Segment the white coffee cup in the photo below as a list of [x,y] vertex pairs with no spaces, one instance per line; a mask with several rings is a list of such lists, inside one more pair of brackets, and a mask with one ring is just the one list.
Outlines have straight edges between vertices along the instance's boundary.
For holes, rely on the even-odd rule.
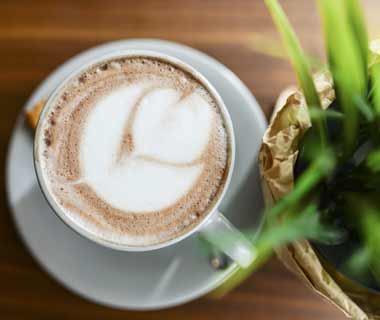
[[[124,251],[147,251],[154,250],[170,246],[198,232],[219,250],[223,252],[241,266],[246,268],[255,258],[255,251],[253,246],[220,212],[218,208],[223,198],[227,191],[233,173],[236,147],[232,121],[225,105],[222,99],[214,87],[210,84],[208,80],[192,67],[176,58],[152,51],[140,50],[124,50],[115,52],[103,56],[89,62],[80,69],[68,76],[61,85],[56,88],[50,96],[45,105],[41,113],[39,123],[36,130],[34,149],[34,161],[37,178],[41,188],[42,192],[55,213],[70,227],[81,235],[99,244],[112,249]],[[193,75],[208,91],[213,97],[217,103],[223,115],[229,138],[230,156],[230,161],[228,164],[228,175],[221,191],[208,214],[192,229],[186,233],[168,241],[152,245],[136,246],[130,246],[113,242],[109,242],[88,231],[67,217],[66,213],[57,203],[47,187],[40,163],[38,153],[38,143],[40,135],[43,134],[41,124],[48,111],[55,96],[60,93],[64,86],[84,70],[104,60],[108,60],[112,58],[129,57],[138,57],[140,56],[155,58],[168,62]]]

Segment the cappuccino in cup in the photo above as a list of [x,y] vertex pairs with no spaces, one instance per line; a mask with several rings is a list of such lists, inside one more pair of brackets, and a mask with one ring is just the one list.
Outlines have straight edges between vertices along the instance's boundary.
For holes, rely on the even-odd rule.
[[183,236],[199,225],[214,207],[224,188],[231,164],[231,139],[224,115],[214,96],[197,76],[179,65],[161,58],[141,55],[110,58],[92,65],[70,79],[50,98],[39,124],[38,134],[36,138],[35,156],[40,168],[39,178],[49,196],[67,220],[102,241],[133,247],[156,245]]

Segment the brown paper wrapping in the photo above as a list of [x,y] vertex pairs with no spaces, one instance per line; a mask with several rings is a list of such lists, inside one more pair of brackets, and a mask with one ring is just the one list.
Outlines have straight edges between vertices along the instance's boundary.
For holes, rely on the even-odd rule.
[[[260,168],[264,195],[267,205],[272,204],[291,191],[294,183],[293,168],[298,155],[298,144],[301,137],[312,126],[307,110],[306,102],[301,92],[294,88],[288,88],[279,97],[269,126],[264,136],[259,156]],[[299,241],[277,251],[277,255],[287,268],[299,275],[303,281],[317,293],[332,303],[345,313],[347,317],[354,319],[380,319],[380,295],[372,293],[349,280],[337,271],[327,262],[318,257],[308,241]],[[331,77],[328,73],[319,73],[314,78],[317,90],[320,96],[323,108],[327,108],[335,99],[335,94]]]

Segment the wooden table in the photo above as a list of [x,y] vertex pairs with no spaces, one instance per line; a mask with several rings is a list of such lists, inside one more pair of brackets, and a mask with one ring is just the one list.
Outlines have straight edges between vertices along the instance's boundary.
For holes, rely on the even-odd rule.
[[[0,136],[1,163],[4,168],[8,142],[15,120],[25,101],[40,81],[62,62],[83,50],[106,41],[127,38],[161,38],[181,42],[203,51],[218,59],[230,68],[241,78],[257,97],[266,115],[270,115],[276,96],[283,87],[296,81],[288,63],[251,50],[250,42],[262,43],[262,37],[278,38],[270,18],[261,0],[236,0],[138,1],[114,0],[80,1],[0,0],[0,95],[1,99]],[[304,286],[274,258],[240,287],[220,300],[202,299],[174,309],[156,312],[140,313],[114,310],[90,303],[65,290],[42,271],[23,246],[15,230],[6,201],[3,169],[0,199],[0,319],[210,319],[301,319],[343,319],[343,315]],[[282,1],[306,48],[311,54],[322,55],[323,46],[318,27],[318,19],[314,2],[310,0],[286,0]],[[365,4],[369,17],[370,28],[376,31],[376,14],[380,9],[379,0],[366,0]]]

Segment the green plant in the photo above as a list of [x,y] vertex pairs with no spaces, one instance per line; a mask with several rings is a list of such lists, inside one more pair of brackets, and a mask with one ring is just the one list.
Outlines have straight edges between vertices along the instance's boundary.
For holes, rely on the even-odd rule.
[[263,230],[259,236],[247,233],[253,240],[258,257],[249,269],[237,271],[217,292],[222,294],[234,287],[255,269],[270,257],[274,249],[300,239],[307,239],[327,243],[344,242],[347,237],[354,236],[358,241],[358,248],[347,262],[347,268],[357,273],[370,270],[380,284],[380,197],[376,196],[380,189],[380,62],[378,57],[371,56],[368,47],[368,37],[360,3],[356,0],[317,0],[323,24],[327,55],[327,67],[333,79],[336,99],[331,109],[323,110],[314,83],[309,62],[288,20],[277,0],[264,0],[280,33],[297,75],[298,81],[308,106],[312,125],[300,143],[300,157],[297,162],[302,164],[303,169],[298,171],[294,190],[266,211],[266,220]]

